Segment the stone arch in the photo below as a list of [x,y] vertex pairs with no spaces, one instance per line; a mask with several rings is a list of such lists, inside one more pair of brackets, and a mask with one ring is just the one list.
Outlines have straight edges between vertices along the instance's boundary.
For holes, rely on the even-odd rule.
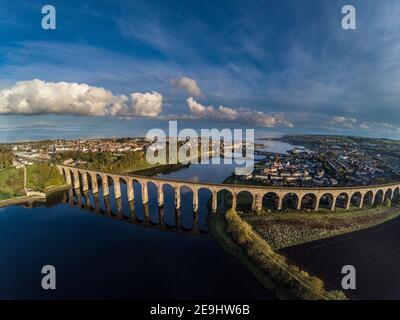
[[373,204],[374,192],[370,190],[366,192],[364,196],[363,203],[363,207],[368,206],[374,205]]
[[299,206],[299,198],[297,194],[295,193],[290,192],[285,194],[284,195],[282,198],[282,207],[286,209],[288,209],[297,210]]
[[253,194],[249,191],[245,190],[243,190],[237,193],[237,202],[236,206],[239,211],[245,211],[243,212],[251,211],[254,199],[254,198]]
[[277,210],[279,207],[279,203],[280,199],[278,194],[274,192],[271,191],[264,194],[262,198],[262,207],[267,210]]
[[396,204],[398,204],[400,201],[400,188],[398,187],[396,187],[393,192],[393,196],[392,200],[393,200],[392,202]]
[[385,191],[384,196],[384,204],[387,199],[391,200],[393,195],[393,192],[391,188],[389,188]]
[[230,190],[226,189],[219,189],[217,193],[217,203],[218,207],[222,206],[220,207],[227,209],[232,208],[233,200],[233,194]]
[[349,200],[350,200],[349,197],[348,193],[344,192],[342,192],[336,197],[335,206],[337,208],[341,208],[348,209],[350,203]]
[[378,190],[375,194],[374,201],[373,205],[376,206],[381,205],[383,202],[384,197],[384,193],[382,189]]
[[212,208],[213,193],[211,189],[206,186],[203,186],[198,189],[199,200],[200,199],[206,199],[206,202],[205,204],[209,210],[210,209]]
[[318,200],[317,195],[311,192],[309,192],[302,197],[301,202],[301,208],[306,209],[314,210],[317,208],[318,204]]
[[196,209],[194,207],[194,203],[197,192],[197,190],[187,185],[180,185],[179,187],[180,201],[181,202],[180,207],[183,211],[186,207],[190,212],[189,205],[192,209]]
[[332,210],[332,208],[334,204],[334,199],[335,201],[333,194],[329,193],[325,193],[321,195],[319,199],[319,208]]
[[362,195],[360,191],[357,191],[353,193],[350,198],[350,206],[358,207],[359,208],[362,204]]

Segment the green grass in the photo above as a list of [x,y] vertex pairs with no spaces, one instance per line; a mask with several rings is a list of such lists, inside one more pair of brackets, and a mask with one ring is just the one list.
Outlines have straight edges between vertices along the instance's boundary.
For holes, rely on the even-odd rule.
[[25,195],[23,183],[24,178],[23,169],[17,169],[12,167],[10,168],[4,169],[0,171],[0,200],[3,200]]
[[279,283],[274,283],[271,279],[268,274],[263,271],[261,267],[254,263],[251,259],[242,248],[235,244],[227,230],[225,220],[223,214],[218,214],[212,216],[209,222],[210,232],[215,240],[222,249],[228,254],[238,259],[257,279],[267,290],[274,291],[278,297],[278,298],[287,300],[288,299],[294,299],[295,297],[286,290],[279,285]]
[[264,213],[259,216],[255,216],[250,214],[243,214],[242,217],[252,226],[254,230],[270,244],[275,251],[286,247],[343,234],[371,227],[382,223],[392,219],[400,215],[400,209],[396,207],[387,208],[382,206],[368,209],[333,212],[329,211],[321,213],[317,212],[311,212],[307,213],[294,211],[289,213],[285,212],[277,213]]
[[31,190],[40,191],[44,191],[46,188],[59,186],[65,184],[64,178],[62,176],[59,172],[57,168],[46,163],[42,163],[38,164],[31,165],[26,167],[27,173],[27,188]]

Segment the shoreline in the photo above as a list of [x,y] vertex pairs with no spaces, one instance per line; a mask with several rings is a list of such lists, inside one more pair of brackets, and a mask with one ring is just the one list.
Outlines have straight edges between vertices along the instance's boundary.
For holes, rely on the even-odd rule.
[[209,220],[209,232],[212,238],[223,251],[232,258],[239,260],[252,275],[257,279],[266,290],[271,292],[277,299],[284,300],[292,300],[296,298],[288,292],[281,286],[275,283],[263,272],[261,268],[252,261],[241,248],[240,248],[233,242],[224,225],[223,215],[219,213],[212,216]]
[[46,202],[51,195],[58,192],[67,190],[69,188],[67,184],[63,185],[45,188],[42,192],[45,194],[45,197],[42,197],[34,195],[26,195],[18,197],[9,198],[9,199],[0,200],[0,208],[9,206],[18,205],[26,203],[32,203],[37,202],[46,203]]

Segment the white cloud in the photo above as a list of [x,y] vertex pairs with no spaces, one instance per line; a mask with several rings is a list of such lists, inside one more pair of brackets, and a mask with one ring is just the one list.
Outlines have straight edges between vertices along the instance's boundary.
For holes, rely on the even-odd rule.
[[121,102],[115,103],[111,111],[111,115],[122,116],[134,116],[153,117],[157,117],[161,113],[162,109],[162,102],[163,98],[162,95],[156,92],[150,93],[134,93],[130,95],[130,99],[124,96],[121,96]]
[[355,118],[349,118],[342,116],[335,116],[330,119],[330,124],[331,126],[335,126],[347,129],[353,129],[376,130],[397,130],[397,127],[391,124],[379,122],[371,122],[365,121],[361,122],[359,121]]
[[173,79],[171,82],[174,87],[180,89],[185,90],[188,94],[192,96],[199,97],[203,96],[202,92],[197,83],[196,80],[192,79],[188,77],[183,77],[179,79]]
[[194,118],[203,119],[211,119],[221,121],[236,121],[255,125],[265,127],[292,127],[293,125],[289,122],[285,120],[281,114],[267,114],[263,112],[259,111],[255,111],[248,108],[239,108],[235,109],[227,107],[221,106],[217,108],[213,106],[206,106],[208,107],[202,105],[191,97],[190,96],[187,100],[188,106]]
[[0,90],[0,114],[49,114],[47,113],[99,116],[103,116],[108,115],[129,117],[133,116],[156,117],[162,112],[162,95],[156,92],[148,93],[133,93],[128,97],[124,95],[113,95],[113,93],[103,88],[90,86],[86,84],[63,82],[47,82],[36,79],[35,80],[18,82],[10,88]]
[[354,118],[348,118],[341,116],[335,116],[331,119],[330,124],[333,125],[337,125],[346,128],[353,128],[353,127],[357,122],[358,121]]

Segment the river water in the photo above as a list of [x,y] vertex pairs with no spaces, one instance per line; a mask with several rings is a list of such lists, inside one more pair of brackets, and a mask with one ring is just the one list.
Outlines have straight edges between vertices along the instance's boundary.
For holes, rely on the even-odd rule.
[[[275,299],[275,294],[264,289],[250,272],[238,261],[222,251],[207,232],[206,223],[210,193],[199,191],[199,213],[195,216],[192,211],[192,194],[187,190],[181,192],[182,204],[178,219],[173,202],[173,190],[164,189],[165,203],[162,213],[158,210],[156,190],[149,185],[149,206],[141,206],[140,185],[135,185],[135,211],[131,210],[126,195],[126,186],[122,185],[122,199],[116,202],[111,186],[109,199],[103,199],[100,191],[98,212],[88,208],[96,202],[94,195],[76,193],[60,194],[46,204],[31,207],[15,206],[0,208],[0,299],[36,299],[40,298],[59,299],[69,298],[80,299],[91,298],[174,299]],[[196,164],[159,177],[212,182],[222,182],[234,171],[234,165],[208,165]],[[43,290],[41,286],[42,277],[41,270],[44,265],[53,265],[56,270],[56,290]],[[131,223],[127,218],[133,212],[139,223]],[[178,220],[179,228],[175,225]]]

